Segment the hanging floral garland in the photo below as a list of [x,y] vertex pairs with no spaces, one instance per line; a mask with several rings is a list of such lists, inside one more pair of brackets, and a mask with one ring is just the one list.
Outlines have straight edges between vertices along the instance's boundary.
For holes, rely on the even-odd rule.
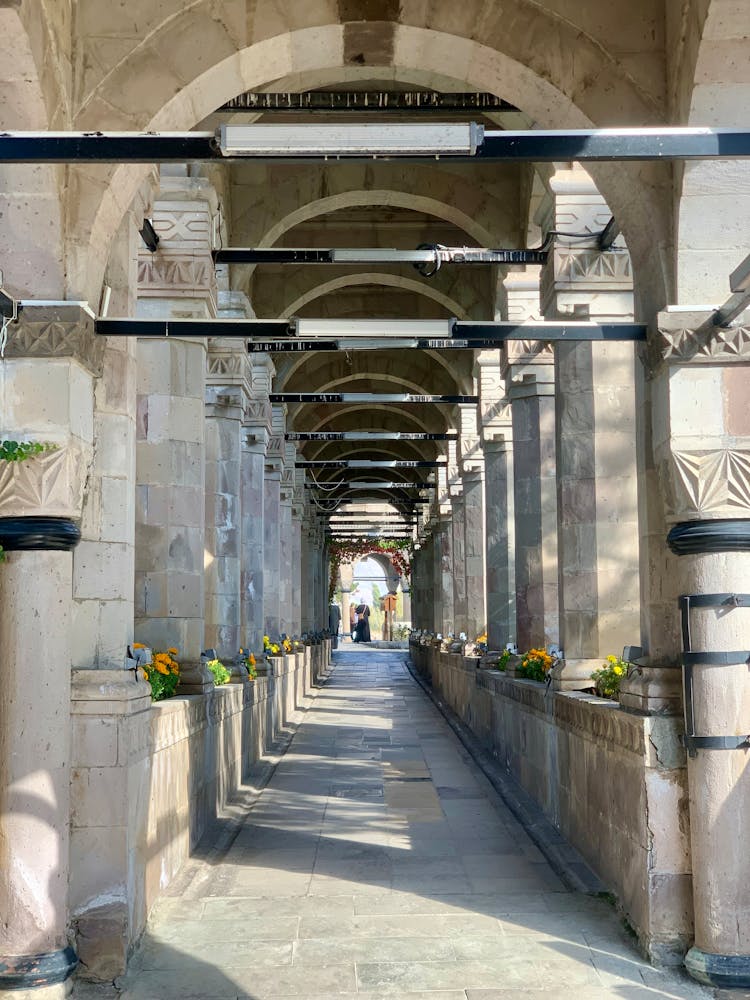
[[333,600],[341,563],[350,563],[373,554],[382,554],[387,556],[393,565],[395,571],[401,577],[409,579],[411,571],[410,556],[411,541],[407,539],[374,540],[365,538],[355,538],[344,541],[332,541],[329,546],[330,570],[329,593],[329,603]]

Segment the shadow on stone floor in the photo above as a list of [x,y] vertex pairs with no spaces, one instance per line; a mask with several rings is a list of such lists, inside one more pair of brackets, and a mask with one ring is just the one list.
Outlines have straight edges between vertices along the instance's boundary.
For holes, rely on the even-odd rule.
[[[411,717],[390,729],[387,749],[411,757],[424,731],[432,734],[422,748],[441,807],[429,820],[395,818],[378,793],[389,778],[375,775],[384,755],[368,756],[367,737],[375,727],[304,723],[268,785],[229,836],[222,837],[221,822],[207,832],[183,874],[157,906],[150,927],[120,988],[78,987],[72,1000],[172,1000],[217,1000],[277,996],[353,998],[362,990],[369,1000],[415,1000],[429,995],[444,1000],[542,1000],[573,995],[578,1000],[691,1000],[712,995],[677,970],[653,969],[636,951],[613,908],[601,900],[566,890],[454,738],[407,680]],[[332,698],[354,698],[350,658],[327,690]],[[481,786],[484,803],[451,794],[469,778]],[[373,695],[372,715],[392,708],[387,700]],[[392,682],[401,681],[395,658],[388,657]],[[317,701],[311,714],[336,712]],[[369,713],[346,705],[343,714]]]
[[[194,942],[188,947],[182,948],[146,932],[126,975],[108,984],[94,983],[79,979],[75,980],[70,1000],[164,1000],[175,997],[185,1000],[258,1000],[252,989],[252,978],[258,961],[239,940],[233,948],[224,942],[208,938],[202,945]],[[205,957],[197,958],[196,951],[205,952]],[[283,959],[280,949],[274,958]],[[291,944],[288,950],[291,963]]]

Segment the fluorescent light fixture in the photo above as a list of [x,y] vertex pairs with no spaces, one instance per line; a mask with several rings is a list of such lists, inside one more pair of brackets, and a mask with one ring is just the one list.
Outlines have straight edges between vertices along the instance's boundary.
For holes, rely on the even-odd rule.
[[430,250],[371,249],[367,248],[357,249],[340,248],[330,250],[332,263],[349,264],[371,264],[410,263],[415,264],[426,263],[430,264],[434,262],[436,257],[436,251]]
[[354,156],[467,155],[475,155],[484,138],[484,127],[476,123],[430,125],[384,124],[335,125],[299,124],[222,125],[219,130],[219,148],[224,156],[256,156],[260,157],[311,156],[339,157]]
[[349,340],[360,338],[369,339],[382,338],[450,339],[454,321],[453,319],[415,320],[372,319],[354,320],[328,319],[305,319],[301,318],[296,320],[297,336],[299,340],[322,338],[336,339],[340,337]]

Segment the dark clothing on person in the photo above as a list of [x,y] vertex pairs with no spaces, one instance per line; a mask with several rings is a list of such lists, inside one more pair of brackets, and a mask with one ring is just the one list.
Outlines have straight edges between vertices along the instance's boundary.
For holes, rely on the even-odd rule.
[[369,623],[370,608],[365,604],[361,604],[356,607],[357,622],[355,629],[356,636],[353,641],[360,642],[371,642],[371,637]]

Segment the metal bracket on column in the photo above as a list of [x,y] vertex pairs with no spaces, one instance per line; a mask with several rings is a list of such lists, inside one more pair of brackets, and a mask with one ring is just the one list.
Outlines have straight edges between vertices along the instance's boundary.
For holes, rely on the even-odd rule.
[[696,735],[695,728],[693,689],[693,667],[698,666],[748,665],[750,658],[750,650],[714,652],[696,652],[692,650],[690,623],[690,612],[692,608],[711,607],[728,611],[741,607],[750,608],[750,594],[725,593],[698,595],[682,595],[678,600],[681,616],[683,648],[683,679],[685,734],[681,737],[690,757],[695,757],[699,749],[725,750],[750,749],[750,734],[722,736]]

